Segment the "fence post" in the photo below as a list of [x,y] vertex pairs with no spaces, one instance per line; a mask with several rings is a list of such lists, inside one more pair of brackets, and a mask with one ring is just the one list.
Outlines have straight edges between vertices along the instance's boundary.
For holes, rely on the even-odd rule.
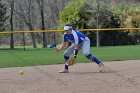
[[25,33],[23,31],[23,42],[24,52],[25,50]]

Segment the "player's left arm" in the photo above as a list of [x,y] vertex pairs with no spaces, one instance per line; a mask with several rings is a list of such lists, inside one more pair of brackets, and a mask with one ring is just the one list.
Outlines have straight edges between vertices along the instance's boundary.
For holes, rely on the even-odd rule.
[[74,54],[74,58],[77,58],[77,56],[79,49],[78,44],[75,44]]

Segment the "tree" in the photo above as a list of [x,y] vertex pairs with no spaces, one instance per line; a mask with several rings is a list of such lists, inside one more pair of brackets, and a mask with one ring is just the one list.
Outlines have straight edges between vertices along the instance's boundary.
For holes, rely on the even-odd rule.
[[[109,6],[108,10],[111,12],[110,19],[107,26],[104,28],[117,28],[124,27],[124,23],[125,19],[129,16],[128,15],[126,11],[127,10],[125,5],[123,4],[113,4],[111,3],[107,6]],[[128,40],[129,41],[128,31],[119,31],[113,30],[115,31],[103,31],[101,34],[101,45],[105,45],[103,46],[110,45],[114,45],[112,46],[118,45],[122,45],[126,44],[125,45],[129,44]]]
[[[140,11],[135,11],[135,12],[132,17],[132,23],[133,27],[138,28],[140,27]],[[132,36],[135,43],[135,44],[139,44],[140,42],[140,31],[138,30],[136,31],[131,31],[129,35],[131,35]]]
[[6,16],[7,10],[7,8],[5,4],[3,4],[1,0],[0,1],[0,30],[1,32],[5,30],[5,23],[8,18],[8,16]]
[[[131,8],[135,6],[131,5],[133,6],[122,4],[118,4],[110,2],[107,2],[107,0],[98,0],[97,4],[95,1],[91,0],[90,1],[88,0],[89,4],[89,6],[91,6],[92,7],[87,10],[88,13],[89,11],[90,15],[92,15],[89,21],[88,25],[92,28],[116,28],[125,27],[129,25],[131,25],[131,20],[128,19],[131,19],[131,15],[133,14],[133,8]],[[102,31],[101,33],[100,31],[100,36],[98,35],[99,33],[97,35],[97,45],[96,43],[97,47],[99,45],[115,45],[130,44],[131,41],[130,40],[129,42],[130,38],[128,35],[129,32],[127,31]],[[92,36],[90,36],[90,39],[94,37]],[[93,31],[91,35],[94,34]],[[92,45],[92,40],[91,43]]]
[[[120,27],[128,28],[132,28],[132,27],[136,28],[140,27],[139,24],[139,19],[140,21],[139,15],[140,17],[139,11],[136,11],[139,6],[140,5],[135,4],[133,5],[134,4],[130,4],[124,5],[126,4],[121,4],[119,5],[114,5],[112,9],[113,11],[112,10],[115,20],[116,18],[120,19]],[[139,31],[134,31],[128,30],[130,31],[120,31],[115,35],[119,38],[116,39],[119,40],[119,44],[126,44],[127,41],[127,44],[135,44],[139,43],[140,38],[140,34]],[[120,43],[121,42],[123,43]]]
[[[36,21],[32,18],[35,18],[32,16],[36,15],[33,13],[35,13],[34,11],[34,7],[33,3],[34,5],[34,0],[18,0],[17,3],[17,5],[15,11],[20,17],[24,19],[25,24],[27,25],[30,31],[34,31],[34,29],[33,22]],[[33,48],[37,48],[35,38],[35,33],[31,33],[32,42],[33,44]]]
[[[50,26],[49,27],[50,29],[57,29],[57,27],[55,25],[58,25],[59,9],[58,9],[57,3],[59,3],[59,1],[58,0],[48,0],[49,1],[49,6],[51,11],[53,12],[50,12],[50,17],[49,18],[50,18]],[[54,33],[47,33],[52,35],[54,39],[53,42],[55,42],[56,43],[56,33],[55,32]],[[64,4],[64,2],[62,4]],[[54,24],[56,24],[54,25]]]
[[[15,0],[7,0],[8,4],[10,8],[10,22],[9,20],[10,24],[10,29],[13,33],[14,29],[14,25],[13,18],[14,14]],[[14,35],[15,34],[11,33],[10,38],[10,48],[13,49],[14,47]]]
[[[44,11],[44,1],[42,0],[36,0],[39,6],[40,13],[41,17],[41,22],[42,30],[45,30],[45,24]],[[43,48],[47,48],[46,34],[45,32],[42,33],[43,37]]]
[[[109,22],[109,18],[111,14],[112,13],[108,10],[107,9],[107,2],[106,4],[105,0],[98,0],[94,1],[92,0],[88,0],[87,2],[91,8],[87,10],[92,16],[91,17],[88,23],[89,26],[93,28],[101,28],[107,26]],[[99,31],[96,31],[96,46],[99,47],[100,45],[100,36],[101,38]]]
[[[15,2],[14,0],[11,0],[10,9],[11,7],[11,15],[10,19],[11,31],[14,31],[13,22],[14,7],[15,5],[14,6]],[[13,33],[11,34],[10,47],[12,50],[14,48],[14,44]]]
[[[7,11],[7,8],[5,4],[1,2],[3,1],[0,0],[0,32],[5,31],[5,23],[8,18],[6,15]],[[0,44],[1,42],[1,36],[0,38]]]
[[[115,1],[110,2],[109,0],[87,0],[84,4],[80,2],[83,0],[75,0],[77,1],[72,0],[69,4],[65,6],[64,10],[60,13],[60,26],[58,27],[62,27],[65,24],[69,23],[74,24],[79,28],[111,28],[130,27],[139,27],[140,22],[138,20],[139,20],[138,15],[139,17],[139,14],[133,15],[134,13],[135,7],[139,7],[134,4],[134,5],[130,2],[124,1],[122,4],[114,2]],[[95,45],[93,44],[96,40],[96,46],[105,45],[119,45],[130,44],[134,44],[133,42],[139,41],[139,39],[136,40],[136,37],[138,38],[139,38],[138,33],[135,32],[135,36],[129,35],[131,31],[127,31],[127,30],[125,31],[101,31],[99,36],[99,31],[96,32],[98,33],[95,33],[91,31],[90,34],[88,34],[89,39],[90,37],[91,45]],[[84,24],[86,24],[81,26],[80,23]],[[131,20],[135,18],[137,20],[132,20],[134,21]],[[97,36],[97,38],[96,39],[93,37]],[[128,3],[128,5],[125,4]],[[135,39],[133,39],[134,37],[135,37]],[[138,8],[137,10],[139,10]],[[100,40],[101,38],[101,42]],[[132,40],[131,39],[132,37]]]
[[60,28],[61,28],[66,24],[70,24],[75,28],[82,28],[83,26],[84,25],[80,25],[84,23],[83,19],[81,18],[84,14],[83,13],[85,5],[85,0],[74,0],[72,1],[65,6],[62,12],[60,12],[59,29]]

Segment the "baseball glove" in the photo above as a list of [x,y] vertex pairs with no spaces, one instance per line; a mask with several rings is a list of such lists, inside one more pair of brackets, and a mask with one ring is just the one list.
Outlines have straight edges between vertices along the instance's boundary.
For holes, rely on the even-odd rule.
[[70,58],[67,62],[68,65],[70,66],[75,64],[75,62],[76,58],[72,57],[74,58]]

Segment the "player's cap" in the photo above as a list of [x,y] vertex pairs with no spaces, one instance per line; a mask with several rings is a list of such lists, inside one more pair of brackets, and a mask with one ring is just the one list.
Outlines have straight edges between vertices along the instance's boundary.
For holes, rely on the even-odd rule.
[[72,27],[71,25],[65,25],[64,27],[64,31],[66,31],[73,28]]

